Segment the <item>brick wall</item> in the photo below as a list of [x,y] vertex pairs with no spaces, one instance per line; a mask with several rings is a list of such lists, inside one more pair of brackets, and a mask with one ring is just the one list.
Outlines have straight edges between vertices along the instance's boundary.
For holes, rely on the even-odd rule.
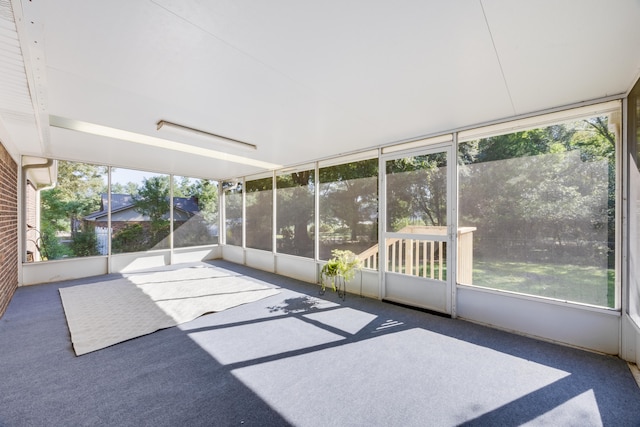
[[16,163],[0,143],[0,317],[3,315],[18,285],[18,222],[17,179],[18,169]]

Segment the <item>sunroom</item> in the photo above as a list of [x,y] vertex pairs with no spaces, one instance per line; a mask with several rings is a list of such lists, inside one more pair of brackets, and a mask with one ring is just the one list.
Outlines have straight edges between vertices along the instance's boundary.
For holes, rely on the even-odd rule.
[[638,78],[639,4],[631,1],[613,1],[603,14],[601,2],[504,2],[491,0],[394,5],[385,2],[323,5],[156,1],[100,5],[69,1],[53,4],[17,0],[4,3],[7,51],[2,68],[8,70],[0,112],[2,145],[18,165],[17,283],[21,286],[219,258],[311,283],[319,283],[321,269],[334,250],[350,250],[363,262],[355,278],[347,283],[348,295],[364,295],[575,347],[618,356],[634,364],[640,356],[640,283],[638,279],[640,174],[637,166]]

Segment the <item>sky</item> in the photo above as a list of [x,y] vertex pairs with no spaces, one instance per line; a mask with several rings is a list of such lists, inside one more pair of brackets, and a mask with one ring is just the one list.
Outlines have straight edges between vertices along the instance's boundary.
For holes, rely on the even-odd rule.
[[139,185],[146,178],[150,178],[156,176],[161,176],[162,174],[155,173],[136,170],[132,170],[121,168],[112,168],[112,183],[115,184],[119,183],[125,185],[129,182],[133,182]]

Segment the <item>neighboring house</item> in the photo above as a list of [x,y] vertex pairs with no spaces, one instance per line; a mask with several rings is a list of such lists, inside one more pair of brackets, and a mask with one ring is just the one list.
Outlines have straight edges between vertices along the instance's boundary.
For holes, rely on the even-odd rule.
[[[136,210],[135,203],[132,195],[128,194],[111,194],[111,228],[114,234],[126,227],[127,225],[140,224],[146,228],[150,223],[150,217],[141,213]],[[101,196],[100,210],[89,214],[83,217],[82,222],[91,224],[97,237],[99,254],[106,255],[108,252],[108,242],[109,230],[108,226],[109,204],[108,194],[104,193]],[[197,197],[183,198],[185,197],[173,197],[173,211],[174,227],[178,228],[200,213]],[[168,220],[170,215],[167,208],[167,213],[162,217]]]
[[[111,194],[111,226],[114,231],[118,231],[128,224],[135,223],[145,223],[150,221],[149,217],[137,211],[135,205],[132,195],[126,194]],[[200,212],[197,197],[183,198],[185,197],[173,197],[174,204],[173,215],[174,223],[184,223]],[[84,216],[83,221],[87,221],[91,223],[96,227],[108,227],[108,215],[109,209],[108,196],[106,193],[101,195],[101,199],[100,210]],[[169,219],[168,209],[163,219]]]

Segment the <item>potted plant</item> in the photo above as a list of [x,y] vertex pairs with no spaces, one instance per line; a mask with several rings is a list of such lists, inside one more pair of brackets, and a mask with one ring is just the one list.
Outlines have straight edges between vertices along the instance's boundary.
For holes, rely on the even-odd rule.
[[327,283],[330,283],[334,291],[338,291],[339,295],[344,298],[346,291],[346,283],[354,278],[356,270],[360,268],[361,264],[361,260],[352,252],[348,250],[341,250],[335,249],[331,251],[332,256],[322,268],[321,273],[321,286],[320,295],[324,294]]

